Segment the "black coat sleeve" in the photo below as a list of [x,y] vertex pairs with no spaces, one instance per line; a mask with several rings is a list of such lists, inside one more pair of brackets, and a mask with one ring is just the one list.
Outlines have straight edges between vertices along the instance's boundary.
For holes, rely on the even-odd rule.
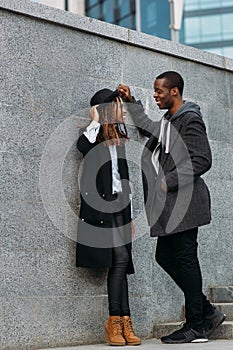
[[127,104],[127,108],[136,126],[141,134],[149,138],[152,134],[157,133],[157,129],[159,128],[159,122],[154,121],[149,118],[145,112],[142,104],[141,101],[136,101],[134,98],[133,103],[129,103]]
[[91,143],[84,134],[83,134],[86,129],[84,128],[85,129],[80,129],[80,135],[77,141],[77,147],[78,149],[83,155],[84,156],[93,148],[95,147],[96,143]]

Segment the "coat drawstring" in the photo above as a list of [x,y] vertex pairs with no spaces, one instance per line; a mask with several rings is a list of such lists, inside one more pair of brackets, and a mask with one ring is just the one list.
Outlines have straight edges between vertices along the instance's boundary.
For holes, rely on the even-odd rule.
[[[159,162],[160,146],[161,144],[164,145],[164,140],[165,142],[165,153],[167,154],[169,153],[170,145],[170,141],[171,123],[164,117],[163,116],[161,123],[159,136],[157,145],[155,149],[152,154],[151,160],[155,170],[158,175],[159,169]],[[165,126],[168,122],[166,133],[166,139],[165,136]]]
[[[164,144],[164,140],[166,141],[165,144],[165,152],[166,154],[169,153],[170,141],[170,135],[171,123],[164,117],[163,116],[161,123],[160,132],[158,141],[159,145],[160,143]],[[168,123],[166,133],[166,138],[164,131],[165,131],[165,127],[166,123]]]

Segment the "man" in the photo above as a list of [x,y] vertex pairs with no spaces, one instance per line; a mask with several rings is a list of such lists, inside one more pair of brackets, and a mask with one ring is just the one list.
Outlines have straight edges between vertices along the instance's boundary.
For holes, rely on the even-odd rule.
[[223,322],[226,316],[216,307],[210,304],[206,297],[202,292],[202,278],[197,253],[197,243],[198,227],[210,223],[211,218],[210,211],[210,197],[208,189],[201,176],[211,168],[211,152],[199,106],[195,103],[184,101],[182,97],[184,83],[181,75],[173,71],[168,71],[158,76],[154,83],[154,99],[160,109],[168,109],[160,122],[154,122],[145,114],[140,101],[136,102],[131,95],[129,87],[122,84],[118,87],[120,95],[124,101],[129,102],[127,107],[141,133],[149,138],[142,155],[142,171],[145,205],[151,236],[158,236],[156,252],[156,260],[159,264],[171,277],[183,292],[185,297],[185,313],[186,321],[182,328],[167,336],[162,337],[161,341],[165,343],[177,343],[206,342],[215,329]]

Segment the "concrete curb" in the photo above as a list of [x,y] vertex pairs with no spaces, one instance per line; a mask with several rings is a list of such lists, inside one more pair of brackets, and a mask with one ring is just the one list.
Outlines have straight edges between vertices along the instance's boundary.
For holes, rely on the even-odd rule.
[[[130,350],[136,349],[141,350],[147,349],[145,350],[181,350],[194,349],[203,350],[220,350],[218,349],[225,350],[233,350],[233,341],[222,340],[214,341],[209,341],[208,343],[204,343],[194,344],[173,344],[172,346],[169,344],[162,344],[159,340],[155,339],[151,339],[149,340],[144,340],[141,346],[129,346]],[[102,350],[113,349],[113,347],[106,344],[99,344],[95,345],[89,345],[70,347],[60,348],[62,347],[51,349],[43,349],[45,350]],[[117,349],[127,349],[127,347],[121,347],[117,347]]]

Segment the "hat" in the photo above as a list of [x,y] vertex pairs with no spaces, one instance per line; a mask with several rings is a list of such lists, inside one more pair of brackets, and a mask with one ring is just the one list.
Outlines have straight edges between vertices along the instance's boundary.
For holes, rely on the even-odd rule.
[[93,96],[90,101],[90,105],[92,106],[105,103],[111,102],[113,99],[119,95],[119,91],[117,90],[113,91],[109,89],[105,88],[96,92]]

